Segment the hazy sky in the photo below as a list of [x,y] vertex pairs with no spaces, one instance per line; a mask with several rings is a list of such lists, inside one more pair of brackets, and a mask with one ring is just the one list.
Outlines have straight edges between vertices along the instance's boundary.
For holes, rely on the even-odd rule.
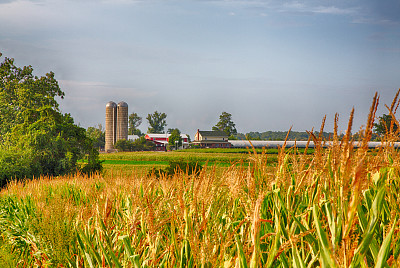
[[53,70],[66,97],[60,101],[62,111],[71,113],[77,123],[84,127],[105,124],[105,104],[111,100],[118,102],[123,100],[129,104],[129,113],[136,112],[143,117],[142,131],[147,131],[146,115],[156,110],[167,113],[167,128],[177,128],[193,137],[197,129],[210,130],[223,111],[230,112],[239,132],[294,129],[300,131],[319,128],[323,116],[327,115],[327,131],[332,131],[334,113],[340,114],[340,128],[344,131],[352,106],[356,109],[355,129],[365,123],[373,95],[377,90],[381,97],[379,115],[386,112],[385,103],[389,105],[400,84],[400,0],[339,0],[335,1],[227,0],[162,0],[158,1],[110,0],[99,1],[79,0],[34,0],[28,1],[0,0],[0,51],[4,56],[14,58],[17,65],[32,65],[37,76]]

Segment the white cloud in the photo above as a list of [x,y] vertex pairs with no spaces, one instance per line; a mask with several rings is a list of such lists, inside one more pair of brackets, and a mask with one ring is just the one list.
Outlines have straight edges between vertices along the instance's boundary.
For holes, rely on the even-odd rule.
[[303,10],[305,9],[305,5],[304,4],[297,1],[295,1],[288,3],[284,3],[283,6],[285,8],[294,9]]
[[313,8],[312,12],[317,13],[328,14],[339,15],[343,15],[352,14],[355,12],[354,9],[348,8],[349,9],[344,9],[332,6],[324,7],[325,6],[321,6]]

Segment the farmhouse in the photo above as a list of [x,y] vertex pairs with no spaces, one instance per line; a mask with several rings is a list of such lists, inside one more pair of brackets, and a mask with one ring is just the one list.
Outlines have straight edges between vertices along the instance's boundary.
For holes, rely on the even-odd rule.
[[228,136],[225,132],[221,131],[203,131],[197,130],[197,132],[195,135],[195,139],[192,143],[203,148],[229,148],[232,146],[231,145],[228,141]]
[[[164,133],[160,134],[152,133],[148,133],[150,134],[146,134],[145,138],[148,140],[153,141],[156,145],[156,150],[159,151],[165,151],[169,141],[169,137],[171,134]],[[188,140],[188,136],[185,134],[181,134],[182,142],[182,147],[180,147],[184,149],[187,148],[189,145]]]

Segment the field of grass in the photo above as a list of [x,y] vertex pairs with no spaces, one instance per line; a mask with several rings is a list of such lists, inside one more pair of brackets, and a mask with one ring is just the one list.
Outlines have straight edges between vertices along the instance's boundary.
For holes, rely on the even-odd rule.
[[[103,161],[104,175],[108,176],[117,172],[127,175],[134,173],[144,175],[148,173],[153,168],[163,168],[168,166],[171,161],[196,162],[203,166],[215,167],[220,175],[224,170],[232,165],[248,165],[249,161],[249,153],[252,153],[252,150],[246,149],[242,149],[230,151],[225,149],[206,149],[203,151],[199,149],[195,149],[193,150],[187,150],[164,152],[127,152],[107,154],[101,154],[99,158]],[[270,166],[276,165],[277,161],[277,150],[268,151],[268,162]],[[262,154],[262,149],[257,151]]]
[[[311,156],[294,150],[282,150],[276,155],[261,153],[240,154],[243,165],[232,165],[217,172],[216,165],[207,165],[200,174],[190,175],[179,171],[173,176],[159,178],[132,170],[125,172],[112,170],[108,175],[74,175],[55,178],[45,177],[30,181],[14,182],[0,192],[0,267],[297,267],[400,267],[400,155],[398,150],[390,146],[370,152],[365,143],[370,139],[376,102],[374,105],[365,129],[361,148],[354,150],[347,134],[341,142],[334,135],[332,147],[325,149],[317,145]],[[183,156],[176,152],[172,153],[139,154],[135,161],[169,161]],[[134,153],[102,155],[106,161],[133,161]],[[229,158],[228,154],[210,153],[220,162]],[[183,159],[202,159],[202,153],[187,154]],[[275,165],[271,165],[270,157],[275,157]],[[351,117],[347,133],[351,133]],[[388,135],[392,141],[400,137]],[[136,167],[128,164],[117,166]]]

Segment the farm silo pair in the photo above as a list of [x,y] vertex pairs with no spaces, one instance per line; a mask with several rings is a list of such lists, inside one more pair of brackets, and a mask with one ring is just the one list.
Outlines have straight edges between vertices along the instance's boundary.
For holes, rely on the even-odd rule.
[[114,144],[119,140],[128,138],[128,104],[123,101],[119,102],[118,105],[115,102],[111,101],[106,104],[106,113],[105,136],[105,152],[112,151],[114,148]]

